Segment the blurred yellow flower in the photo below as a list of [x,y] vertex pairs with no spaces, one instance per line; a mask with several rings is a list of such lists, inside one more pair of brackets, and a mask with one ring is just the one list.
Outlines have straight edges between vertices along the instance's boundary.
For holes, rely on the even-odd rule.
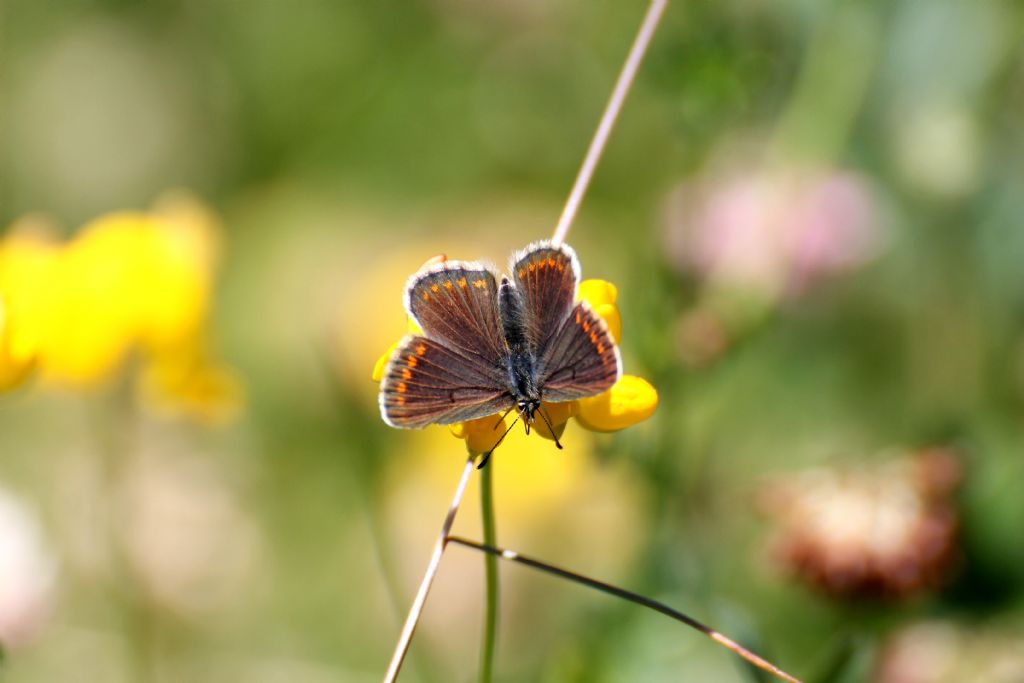
[[191,351],[180,350],[174,353],[154,356],[144,366],[140,374],[139,391],[144,403],[160,413],[170,416],[187,416],[208,424],[225,423],[234,417],[243,405],[244,393],[241,381],[232,369],[211,360],[200,350]]
[[204,341],[217,251],[218,223],[209,210],[190,195],[180,192],[165,195],[150,212],[115,212],[92,220],[68,243],[49,241],[18,224],[0,243],[0,293],[4,306],[0,329],[0,389],[15,385],[35,366],[48,381],[76,388],[96,385],[109,377],[136,349],[143,355],[142,395],[161,407],[178,401],[188,414],[208,416],[228,414],[240,404],[240,385],[231,373],[209,360]]
[[[533,431],[548,439],[560,438],[569,419],[575,417],[581,426],[591,431],[602,432],[617,431],[636,424],[650,417],[656,409],[658,402],[657,390],[643,378],[624,374],[609,390],[595,397],[562,403],[543,403],[552,423],[552,430],[541,420],[533,425]],[[589,279],[579,283],[577,299],[586,301],[608,326],[611,334],[617,343],[621,341],[622,324],[617,302],[618,291],[614,284],[600,279]],[[467,447],[471,452],[480,454],[490,451],[504,432],[506,425],[504,419],[497,421],[493,415],[450,426],[453,435],[466,441]],[[399,343],[395,341],[376,362],[371,377],[374,382],[380,383],[385,368]],[[422,330],[410,318],[407,329],[413,334],[422,334]],[[436,257],[425,265],[433,263],[440,257]]]
[[59,254],[59,246],[38,233],[36,219],[26,218],[16,224],[12,233],[0,243],[0,295],[3,307],[0,335],[1,374],[0,389],[11,389],[24,380],[36,365],[43,339],[44,331],[48,326],[56,290],[56,264]]
[[34,356],[17,356],[12,351],[12,336],[10,318],[4,298],[0,295],[0,390],[6,390],[18,386],[30,373],[34,366]]

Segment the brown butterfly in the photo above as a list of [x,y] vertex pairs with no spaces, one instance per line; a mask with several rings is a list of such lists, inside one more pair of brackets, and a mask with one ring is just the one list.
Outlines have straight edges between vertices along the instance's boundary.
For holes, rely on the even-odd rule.
[[379,397],[382,418],[389,426],[418,429],[429,424],[453,424],[515,409],[529,430],[538,414],[552,427],[541,402],[564,402],[596,395],[608,390],[621,376],[620,353],[603,320],[584,302],[575,303],[581,268],[574,251],[567,245],[542,240],[513,255],[510,277],[499,277],[485,265],[473,262],[448,261],[412,275],[406,285],[405,308],[425,333],[404,337],[384,370]]

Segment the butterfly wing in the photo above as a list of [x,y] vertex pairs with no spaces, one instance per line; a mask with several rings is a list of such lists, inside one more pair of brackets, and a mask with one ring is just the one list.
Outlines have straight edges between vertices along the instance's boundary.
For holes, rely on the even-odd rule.
[[535,354],[538,383],[544,400],[555,402],[568,401],[599,394],[610,388],[621,375],[621,362],[618,350],[603,320],[593,312],[585,302],[574,304],[580,273],[580,266],[574,251],[567,245],[543,241],[531,245],[513,259],[513,275],[524,304],[527,335]]
[[408,313],[420,326],[426,334],[406,337],[399,345],[386,368],[382,379],[379,400],[382,417],[391,427],[418,428],[432,423],[451,424],[496,413],[507,408],[511,403],[503,361],[504,342],[498,317],[496,293],[497,287],[494,274],[481,264],[450,261],[413,275],[406,286],[405,305]]
[[552,337],[572,311],[580,272],[579,262],[573,250],[566,245],[555,245],[547,240],[532,244],[513,257],[512,270],[515,285],[522,298],[527,339],[531,348],[538,358],[542,356]]
[[419,428],[431,424],[452,424],[496,413],[509,407],[511,403],[510,395],[499,384],[493,368],[456,347],[424,336],[410,335],[402,340],[384,371],[379,397],[382,419],[392,427]]
[[538,359],[537,370],[543,399],[552,402],[569,401],[596,395],[608,390],[621,376],[621,360],[619,351],[604,321],[594,313],[587,303],[581,301],[559,325]]
[[405,304],[407,312],[420,326],[428,337],[444,343],[496,369],[501,367],[504,350],[504,340],[498,312],[496,277],[491,270],[478,263],[450,261],[412,275],[406,287]]

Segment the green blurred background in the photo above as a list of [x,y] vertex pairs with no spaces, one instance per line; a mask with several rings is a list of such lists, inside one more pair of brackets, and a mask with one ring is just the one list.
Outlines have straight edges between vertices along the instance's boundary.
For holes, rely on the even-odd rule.
[[[671,3],[570,237],[587,275],[618,284],[626,370],[651,380],[662,401],[653,419],[616,435],[597,435],[569,425],[564,452],[539,439],[519,438],[494,457],[501,544],[657,597],[732,635],[808,681],[1024,681],[1024,225],[1024,5],[1007,0],[695,1]],[[234,423],[209,427],[153,417],[127,399],[119,381],[88,393],[28,387],[0,399],[0,483],[32,509],[57,574],[31,639],[7,651],[0,678],[13,681],[375,681],[381,677],[463,464],[464,446],[441,428],[412,433],[392,431],[378,419],[372,363],[404,330],[401,292],[406,276],[434,253],[503,263],[512,250],[549,235],[641,17],[644,3],[619,0],[415,0],[391,2],[241,0],[40,2],[0,0],[0,224],[37,211],[52,215],[69,235],[98,213],[147,206],[166,188],[188,187],[224,219],[223,251],[211,329],[221,353],[245,381],[247,404]],[[963,471],[954,504],[960,528],[951,575],[907,599],[843,599],[803,584],[771,558],[772,519],[757,504],[768,483],[811,467],[868,467],[927,444],[955,448]],[[722,648],[673,622],[578,587],[505,565],[496,681],[761,681]],[[401,680],[445,682],[475,680],[483,609],[482,559],[451,547]],[[837,258],[798,263],[777,241],[798,241],[806,212]],[[720,221],[758,224],[778,215],[732,251],[712,246]],[[831,204],[806,177],[849,180],[854,204]],[[883,664],[901,638],[912,639],[931,626],[899,676]],[[456,530],[479,535],[475,481]],[[775,255],[753,270],[726,265],[735,250]],[[687,253],[710,241],[714,269]],[[120,472],[115,491],[104,473],[113,461]],[[828,242],[834,224],[854,237]],[[749,180],[757,192],[729,194]]]

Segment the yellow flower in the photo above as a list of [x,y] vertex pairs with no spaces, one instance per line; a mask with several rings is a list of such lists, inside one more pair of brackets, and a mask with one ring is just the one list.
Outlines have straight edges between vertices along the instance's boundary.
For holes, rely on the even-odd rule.
[[140,375],[139,391],[144,403],[157,412],[170,417],[187,416],[209,424],[221,424],[235,417],[243,404],[244,394],[240,380],[232,369],[214,362],[200,349],[179,349],[172,353],[153,356],[147,362]]
[[59,295],[52,304],[51,328],[45,335],[44,366],[49,377],[68,384],[92,384],[108,376],[137,344],[151,351],[186,346],[188,341],[199,336],[208,314],[213,265],[215,222],[196,201],[180,196],[160,202],[158,213],[126,212],[107,214],[92,221],[62,250],[57,276]]
[[201,203],[182,192],[165,195],[151,212],[113,212],[90,221],[73,239],[63,244],[41,238],[30,219],[23,219],[0,243],[0,298],[4,304],[0,320],[0,390],[17,384],[34,364],[46,379],[68,386],[92,386],[106,380],[132,352],[141,352],[144,369],[141,379],[143,397],[162,396],[154,405],[178,401],[183,412],[210,419],[229,413],[239,404],[240,386],[233,374],[209,359],[204,342],[217,252],[218,222]]
[[12,351],[12,322],[7,310],[4,300],[0,296],[0,390],[8,390],[20,385],[30,373],[35,365],[33,356],[17,356]]
[[0,317],[0,390],[10,389],[20,384],[37,364],[45,332],[49,325],[54,298],[56,277],[55,268],[59,252],[58,246],[40,234],[40,221],[32,217],[26,217],[13,226],[11,234],[0,243],[0,299],[2,306]]
[[618,291],[614,284],[600,279],[588,279],[580,283],[578,290],[578,299],[587,301],[595,312],[605,321],[614,340],[619,343],[621,339],[621,317],[617,305],[617,299]]
[[624,375],[609,390],[597,396],[579,400],[576,416],[579,423],[589,430],[602,432],[615,431],[631,426],[650,417],[657,407],[658,395],[653,386],[642,378],[630,375]]
[[[653,386],[642,378],[625,374],[607,391],[595,397],[561,403],[544,403],[544,408],[552,423],[553,431],[542,419],[533,424],[533,431],[548,439],[560,438],[570,418],[575,417],[581,426],[591,431],[602,432],[618,431],[647,419],[654,413],[658,403],[658,395]],[[621,318],[617,304],[617,289],[613,283],[597,279],[589,279],[579,283],[578,300],[585,300],[606,323],[617,344],[621,338]],[[451,434],[466,440],[468,449],[476,454],[489,451],[504,432],[506,425],[504,421],[497,421],[493,415],[450,426]],[[380,383],[385,367],[398,345],[397,341],[376,361],[371,380]],[[409,333],[422,334],[415,321],[409,320]]]
[[107,377],[120,365],[137,337],[138,319],[147,294],[140,286],[140,273],[151,267],[153,247],[150,220],[144,213],[126,212],[103,216],[87,224],[75,238],[61,249],[53,274],[55,291],[48,308],[47,324],[41,332],[40,357],[41,367],[48,378],[62,384],[80,386],[96,384]]
[[507,428],[507,420],[503,417],[496,419],[494,415],[452,425],[448,428],[454,436],[465,440],[468,448],[471,452],[479,454],[493,449]]
[[215,216],[202,204],[186,193],[178,192],[165,195],[159,199],[152,213],[152,250],[147,270],[139,272],[140,290],[147,293],[149,299],[139,308],[138,331],[142,343],[153,349],[179,346],[198,335],[208,316],[213,274],[216,266],[220,225]]

